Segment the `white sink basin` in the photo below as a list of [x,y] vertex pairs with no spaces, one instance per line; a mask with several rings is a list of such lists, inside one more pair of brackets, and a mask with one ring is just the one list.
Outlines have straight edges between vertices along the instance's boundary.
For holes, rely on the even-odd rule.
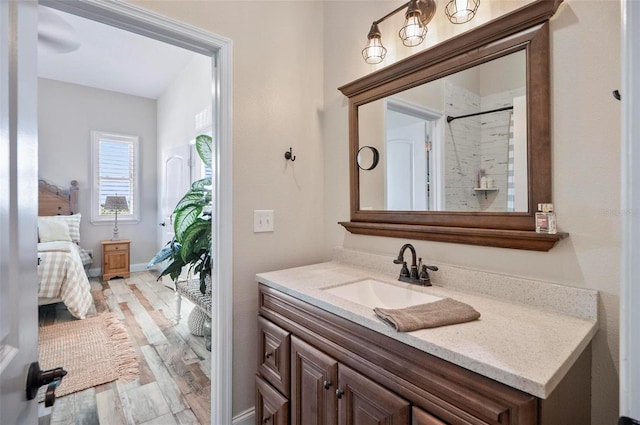
[[396,286],[388,283],[372,279],[365,279],[363,280],[325,289],[325,292],[355,303],[372,308],[379,307],[393,309],[434,302],[443,298],[431,295],[408,288]]

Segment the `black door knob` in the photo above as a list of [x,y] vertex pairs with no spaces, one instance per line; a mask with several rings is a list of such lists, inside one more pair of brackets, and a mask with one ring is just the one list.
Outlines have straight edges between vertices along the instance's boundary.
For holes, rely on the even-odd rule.
[[53,405],[55,401],[55,389],[60,383],[63,378],[68,372],[61,367],[59,367],[44,371],[42,371],[38,362],[34,362],[30,365],[27,377],[26,390],[26,395],[28,400],[31,400],[35,398],[40,387],[47,384],[48,386],[45,396],[45,407],[49,407]]
[[336,395],[338,399],[341,399],[344,393],[344,391],[338,388],[336,391]]
[[325,389],[329,389],[331,385],[331,381],[327,380],[324,380],[323,382],[323,386]]

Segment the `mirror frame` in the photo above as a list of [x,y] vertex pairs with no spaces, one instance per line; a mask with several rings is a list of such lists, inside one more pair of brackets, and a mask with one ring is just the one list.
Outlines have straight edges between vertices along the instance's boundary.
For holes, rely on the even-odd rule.
[[[535,233],[535,214],[538,203],[552,202],[551,177],[549,45],[549,21],[563,0],[538,0],[525,6],[341,87],[339,89],[349,100],[350,192],[351,222],[340,222],[350,233],[380,236],[461,243],[488,246],[547,251],[568,234],[560,232],[552,235]],[[356,159],[359,146],[358,111],[359,106],[508,54],[525,49],[527,62],[527,110],[528,212],[480,212],[359,210],[359,174]]]

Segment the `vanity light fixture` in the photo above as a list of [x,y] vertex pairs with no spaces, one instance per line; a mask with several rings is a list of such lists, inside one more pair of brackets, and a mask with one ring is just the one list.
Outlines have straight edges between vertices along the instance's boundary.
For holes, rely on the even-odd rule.
[[[384,60],[387,50],[382,43],[382,35],[379,29],[378,24],[406,8],[405,21],[398,34],[405,46],[412,47],[419,45],[424,41],[428,30],[427,25],[434,16],[436,9],[436,0],[411,0],[381,18],[373,22],[367,37],[369,43],[362,51],[362,55],[365,61],[370,64],[378,64]],[[450,0],[445,9],[445,13],[452,23],[466,23],[474,17],[478,8],[480,0]]]
[[411,0],[407,9],[404,26],[399,30],[399,35],[404,45],[408,47],[412,47],[420,44],[426,36],[428,30],[426,24],[423,25],[421,18],[422,13],[418,5],[418,0]]
[[458,24],[462,24],[470,21],[475,15],[479,6],[480,0],[452,0],[445,6],[445,13],[451,23]]

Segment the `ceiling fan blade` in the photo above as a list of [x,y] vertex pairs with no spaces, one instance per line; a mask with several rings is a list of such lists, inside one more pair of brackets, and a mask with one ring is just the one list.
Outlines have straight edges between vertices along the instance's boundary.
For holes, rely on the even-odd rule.
[[39,7],[38,26],[38,42],[41,47],[49,51],[56,53],[68,53],[77,50],[81,44],[75,28],[54,11],[45,7]]

